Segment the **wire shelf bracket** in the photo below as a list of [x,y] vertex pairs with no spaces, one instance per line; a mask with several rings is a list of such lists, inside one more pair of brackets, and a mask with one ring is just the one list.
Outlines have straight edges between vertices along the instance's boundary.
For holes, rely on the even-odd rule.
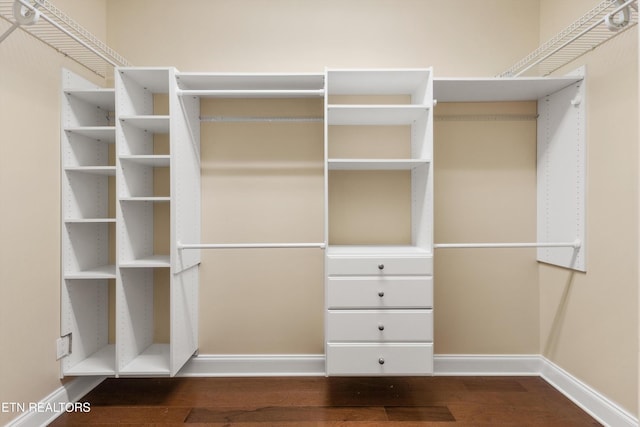
[[0,34],[0,44],[16,30],[20,29],[103,78],[107,77],[108,71],[117,66],[132,66],[129,62],[47,0],[0,0],[0,23],[5,20],[10,26]]

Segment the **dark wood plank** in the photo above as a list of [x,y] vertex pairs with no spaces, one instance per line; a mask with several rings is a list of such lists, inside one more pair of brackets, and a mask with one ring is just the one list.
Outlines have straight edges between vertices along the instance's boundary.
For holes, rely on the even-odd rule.
[[326,397],[329,405],[338,406],[411,406],[413,401],[414,396],[409,385],[405,379],[392,377],[370,378],[347,377],[345,378],[338,377],[334,378],[329,378],[327,382],[328,388]]
[[563,413],[557,413],[548,409],[537,407],[509,406],[490,404],[454,404],[447,406],[457,421],[475,424],[490,424],[500,426],[507,423],[515,423],[520,422],[523,427],[528,426],[541,426],[562,425],[567,427],[590,426],[597,426],[601,425],[591,419],[586,413],[581,416],[567,415]]
[[164,425],[168,423],[178,423],[182,424],[190,412],[189,408],[176,407],[134,406],[121,406],[113,407],[92,405],[90,412],[66,413],[57,418],[51,425],[52,427],[61,426],[79,425],[122,424],[130,424],[153,423]]
[[182,392],[181,390],[185,384],[188,384],[188,380],[181,378],[108,378],[85,396],[83,400],[98,406],[133,406],[137,405],[144,406],[175,406],[174,397]]
[[384,408],[358,407],[268,407],[251,410],[215,408],[193,408],[184,423],[214,423],[263,422],[295,422],[330,421],[374,421],[383,422],[388,420]]
[[385,407],[389,421],[410,421],[414,422],[419,421],[442,422],[454,422],[456,420],[446,406],[426,406],[422,407]]

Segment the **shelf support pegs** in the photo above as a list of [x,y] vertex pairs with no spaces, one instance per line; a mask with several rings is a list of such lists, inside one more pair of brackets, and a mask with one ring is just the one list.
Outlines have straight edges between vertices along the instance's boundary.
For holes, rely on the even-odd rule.
[[582,101],[582,97],[579,95],[577,95],[574,99],[570,100],[572,101],[570,102],[572,106],[576,107],[580,105]]

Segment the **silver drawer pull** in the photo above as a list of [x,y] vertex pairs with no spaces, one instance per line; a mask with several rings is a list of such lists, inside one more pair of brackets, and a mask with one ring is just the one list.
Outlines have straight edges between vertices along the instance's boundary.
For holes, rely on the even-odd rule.
[[385,362],[384,358],[380,357],[378,360],[378,363],[381,365],[383,365]]
[[379,330],[382,331],[385,329],[385,328],[383,324],[379,324],[378,327]]
[[378,294],[378,296],[382,298],[383,296],[384,298],[385,293],[383,291],[379,291]]
[[379,264],[378,267],[379,270],[383,270],[384,268],[384,264]]

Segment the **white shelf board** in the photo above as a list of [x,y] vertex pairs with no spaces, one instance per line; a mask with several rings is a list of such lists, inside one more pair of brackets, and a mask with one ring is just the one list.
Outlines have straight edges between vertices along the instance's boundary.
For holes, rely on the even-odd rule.
[[327,256],[365,256],[374,255],[397,256],[430,256],[432,253],[426,249],[414,246],[404,245],[328,245],[327,250]]
[[119,199],[120,201],[125,202],[168,202],[172,199],[171,198],[166,196],[140,196],[136,197],[124,197]]
[[161,268],[170,267],[170,255],[149,255],[133,260],[128,260],[120,262],[119,265],[122,268]]
[[115,111],[115,89],[104,88],[106,89],[65,89],[64,92],[69,95],[86,102],[106,111]]
[[148,347],[139,355],[129,363],[122,369],[120,370],[120,374],[127,375],[168,375],[170,372],[169,360],[170,360],[170,344],[153,344]]
[[65,223],[88,224],[115,223],[117,219],[113,218],[68,218],[64,220]]
[[126,76],[137,83],[137,84],[153,93],[169,93],[169,68],[155,67],[143,68],[135,67],[133,68],[119,68],[119,72],[124,76]]
[[540,99],[552,93],[556,92],[581,80],[582,77],[532,77],[528,78],[434,78],[434,98],[439,102],[488,102],[511,101],[532,101]]
[[231,74],[221,73],[177,73],[176,77],[180,88],[184,90],[240,91],[316,91],[324,89],[324,74],[315,74],[301,73],[283,74],[235,73]]
[[319,98],[324,96],[324,89],[310,90],[288,90],[276,89],[274,90],[183,90],[179,93],[183,96],[195,96],[209,98],[292,98]]
[[89,375],[115,375],[115,345],[110,344],[103,347],[69,369],[65,370],[64,374],[72,376]]
[[170,127],[170,117],[167,115],[125,115],[118,118],[123,124],[127,124],[136,128],[153,133],[169,133]]
[[116,279],[116,269],[115,265],[103,265],[105,266],[100,266],[87,270],[76,272],[69,272],[64,274],[65,279]]
[[156,167],[170,167],[170,155],[124,155],[119,157],[121,161],[131,162],[142,165]]
[[88,126],[86,127],[77,127],[65,128],[65,131],[72,134],[76,134],[90,138],[99,142],[111,143],[115,143],[115,126]]
[[329,105],[327,109],[327,121],[329,125],[408,125],[423,117],[427,114],[429,107],[425,105]]
[[425,85],[430,76],[431,69],[408,69],[398,70],[390,69],[368,70],[361,70],[344,69],[340,70],[327,70],[327,90],[329,95],[386,95],[411,94]]
[[66,172],[75,172],[91,174],[98,175],[115,176],[116,170],[115,166],[75,166],[73,167],[65,167]]
[[429,164],[429,160],[403,159],[328,159],[328,166],[329,170],[408,170]]

